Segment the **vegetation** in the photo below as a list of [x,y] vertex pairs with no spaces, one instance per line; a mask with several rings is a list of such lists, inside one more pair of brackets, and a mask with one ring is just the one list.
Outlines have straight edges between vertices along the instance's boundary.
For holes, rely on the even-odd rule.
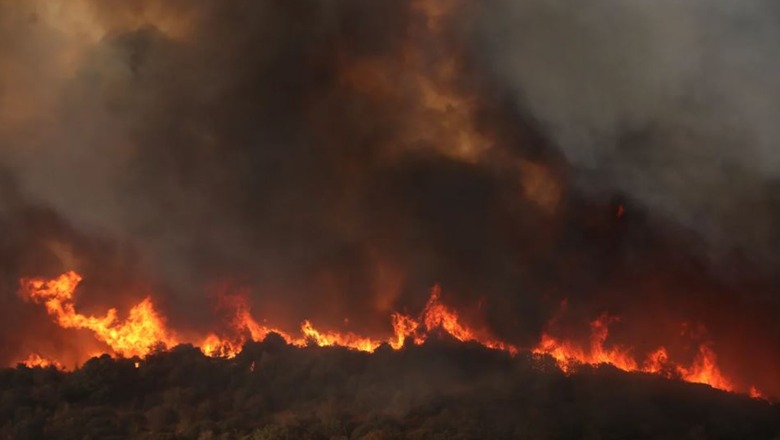
[[604,439],[780,439],[780,406],[692,384],[666,380],[642,374],[627,374],[607,367],[585,368],[570,377],[561,373],[550,360],[523,356],[513,357],[471,345],[441,340],[397,351],[382,347],[372,355],[337,348],[292,348],[273,335],[263,342],[248,344],[239,356],[231,360],[207,358],[192,346],[183,346],[142,359],[92,358],[75,372],[21,366],[0,371],[0,439],[241,439],[264,440],[309,439]]

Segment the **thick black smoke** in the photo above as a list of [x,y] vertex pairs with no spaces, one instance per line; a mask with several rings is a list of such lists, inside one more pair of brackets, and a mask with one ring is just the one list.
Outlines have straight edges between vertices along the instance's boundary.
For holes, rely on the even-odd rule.
[[[658,335],[678,335],[681,320],[706,327],[731,371],[742,372],[759,356],[767,370],[751,372],[770,388],[780,389],[772,373],[778,366],[776,250],[778,203],[775,199],[777,89],[777,10],[768,2],[732,6],[691,0],[650,5],[628,0],[605,0],[594,3],[523,1],[448,2],[335,0],[112,2],[0,1],[0,161],[4,175],[0,221],[4,226],[2,301],[12,311],[26,308],[15,294],[17,278],[75,268],[91,281],[84,293],[87,306],[122,305],[137,283],[144,296],[151,289],[175,328],[212,326],[214,293],[223,284],[250,287],[256,317],[292,324],[305,318],[358,331],[389,332],[388,313],[395,310],[419,311],[432,284],[441,283],[448,303],[470,310],[500,336],[529,347],[565,297],[576,322],[583,324],[605,310],[622,316],[625,335],[644,334],[652,324]],[[30,325],[18,321],[3,339],[23,341]],[[9,348],[0,357],[9,360],[22,353]]]

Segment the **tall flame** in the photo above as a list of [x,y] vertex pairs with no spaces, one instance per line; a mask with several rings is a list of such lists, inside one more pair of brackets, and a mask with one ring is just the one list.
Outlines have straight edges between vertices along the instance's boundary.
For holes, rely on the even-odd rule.
[[47,280],[38,278],[21,280],[21,294],[36,303],[43,303],[49,315],[55,318],[56,323],[63,328],[84,329],[92,331],[97,339],[108,345],[115,354],[128,357],[148,355],[155,348],[169,348],[177,343],[165,327],[164,321],[155,310],[151,299],[147,297],[129,311],[128,317],[123,323],[118,319],[116,309],[110,308],[103,317],[86,316],[77,312],[74,303],[74,291],[83,278],[72,270],[52,280]]
[[[439,328],[461,342],[473,341],[489,348],[506,351],[516,355],[518,348],[513,345],[486,335],[469,327],[462,322],[456,312],[441,303],[441,288],[437,284],[433,289],[419,321],[415,321],[411,318],[405,317],[408,332],[405,336],[413,335],[415,343],[423,343],[432,332]],[[399,335],[395,335],[394,341],[399,341]],[[395,325],[396,331],[399,331],[399,326]],[[410,321],[414,325],[409,325]]]

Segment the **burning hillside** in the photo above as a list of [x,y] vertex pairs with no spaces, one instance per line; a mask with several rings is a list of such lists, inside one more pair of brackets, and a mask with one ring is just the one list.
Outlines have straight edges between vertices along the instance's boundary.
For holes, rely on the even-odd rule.
[[[226,327],[227,336],[210,333],[200,340],[185,341],[199,347],[203,354],[212,357],[234,358],[248,340],[261,342],[271,333],[278,335],[289,345],[300,347],[311,345],[323,347],[333,346],[372,353],[384,344],[396,350],[402,349],[406,342],[417,345],[423,344],[431,335],[442,334],[461,342],[472,342],[488,349],[505,352],[513,357],[519,353],[519,348],[507,342],[493,338],[484,331],[478,331],[463,323],[458,314],[442,303],[440,287],[436,285],[418,318],[396,313],[390,315],[393,334],[384,339],[335,331],[319,330],[308,320],[302,323],[297,333],[288,332],[277,327],[260,324],[251,314],[245,299],[239,296],[226,298],[234,309]],[[165,326],[165,320],[158,314],[148,296],[130,309],[127,319],[123,322],[118,319],[116,309],[109,309],[104,316],[85,316],[76,310],[74,293],[82,278],[72,270],[52,280],[34,279],[22,280],[22,297],[44,304],[48,313],[59,326],[68,329],[83,329],[91,331],[96,339],[105,344],[108,352],[119,357],[147,356],[155,351],[170,349],[181,341]],[[701,345],[691,366],[684,366],[670,359],[666,347],[661,347],[649,354],[641,365],[634,359],[630,349],[618,347],[605,347],[608,332],[609,320],[605,315],[592,323],[590,345],[582,347],[572,342],[558,340],[544,332],[538,345],[528,351],[539,356],[551,356],[565,373],[583,366],[610,365],[626,372],[644,372],[696,383],[706,384],[725,391],[737,391],[732,381],[723,376],[717,364],[717,357],[708,345]],[[21,363],[29,367],[63,366],[59,361],[43,358],[37,353],[32,353]],[[754,397],[764,397],[754,386],[740,390]]]
[[247,343],[239,355],[231,359],[209,358],[191,346],[184,345],[141,359],[92,358],[75,372],[23,367],[0,372],[0,386],[5,391],[0,407],[0,435],[4,438],[146,438],[327,439],[532,438],[577,438],[590,435],[621,439],[694,438],[775,439],[780,432],[780,407],[744,396],[721,392],[705,386],[667,380],[655,375],[622,372],[609,366],[587,367],[571,377],[562,373],[553,362],[523,354],[517,356],[452,339],[430,340],[421,345],[409,344],[398,351],[382,346],[372,354],[336,347],[292,347],[274,333],[261,343]]
[[85,365],[141,363],[188,343],[198,349],[199,362],[230,367],[243,357],[242,347],[277,337],[304,353],[325,353],[318,346],[364,359],[385,359],[450,340],[510,362],[553,363],[566,384],[608,371],[681,390],[700,390],[699,383],[763,405],[780,397],[780,253],[778,124],[780,105],[777,9],[769,0],[736,5],[681,1],[597,0],[586,5],[572,0],[403,0],[395,1],[333,0],[190,1],[0,0],[0,287],[0,365],[31,367],[13,372],[67,381],[85,374]]

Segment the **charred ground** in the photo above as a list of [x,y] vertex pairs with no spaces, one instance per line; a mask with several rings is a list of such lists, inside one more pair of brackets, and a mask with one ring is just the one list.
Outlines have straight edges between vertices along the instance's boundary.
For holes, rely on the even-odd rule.
[[337,348],[296,348],[287,345],[274,334],[261,343],[248,343],[238,357],[229,360],[209,358],[187,344],[143,359],[93,358],[74,372],[20,366],[0,372],[2,395],[0,436],[10,439],[60,438],[65,439],[147,438],[152,439],[398,439],[402,438],[479,439],[491,438],[558,439],[777,439],[780,434],[780,406],[763,401],[650,375],[625,373],[610,367],[584,367],[573,375],[563,375],[551,358],[522,355],[515,357],[481,347],[441,339],[395,351],[388,347],[369,354]]

